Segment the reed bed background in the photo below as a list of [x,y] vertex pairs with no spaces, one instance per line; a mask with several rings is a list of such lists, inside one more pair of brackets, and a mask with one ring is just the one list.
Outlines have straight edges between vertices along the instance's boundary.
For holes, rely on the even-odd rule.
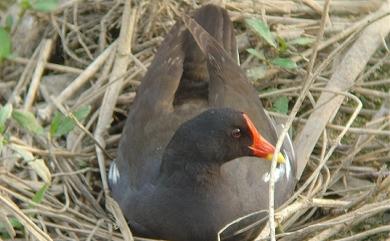
[[[184,15],[210,1],[180,0],[144,1],[100,0],[33,0],[19,1],[8,0],[0,2],[1,29],[0,34],[0,180],[0,240],[141,240],[132,236],[115,202],[110,198],[106,178],[107,169],[116,152],[122,126],[140,83],[158,47],[171,26]],[[276,240],[390,240],[390,170],[390,57],[389,42],[390,20],[390,0],[335,0],[331,1],[297,0],[283,0],[233,1],[212,1],[225,6],[234,22],[242,67],[259,92],[259,96],[272,117],[280,122],[290,124],[300,170],[305,167],[295,194],[281,210],[269,210],[275,221],[269,224],[276,227]],[[269,227],[257,239],[269,239]]]

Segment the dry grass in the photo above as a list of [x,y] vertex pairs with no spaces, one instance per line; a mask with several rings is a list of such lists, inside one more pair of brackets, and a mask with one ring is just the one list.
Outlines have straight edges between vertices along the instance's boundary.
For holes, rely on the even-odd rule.
[[[31,111],[45,129],[42,135],[34,135],[9,120],[4,135],[7,141],[1,151],[0,166],[0,239],[35,240],[132,240],[131,234],[115,204],[109,197],[105,175],[111,158],[115,157],[122,121],[131,105],[137,87],[162,39],[176,20],[204,2],[187,0],[137,1],[126,5],[121,1],[86,1],[64,0],[54,13],[46,14],[28,11],[17,21],[12,30],[13,56],[0,64],[0,104],[10,103],[16,109]],[[274,112],[275,99],[281,96],[288,97],[293,136],[301,168],[306,166],[294,196],[284,209],[276,210],[277,240],[389,240],[390,178],[390,57],[388,45],[390,1],[331,1],[329,12],[322,9],[326,1],[233,1],[225,0],[225,5],[235,22],[242,67],[252,73],[264,63],[246,52],[247,48],[264,49],[266,57],[273,58],[279,54],[244,26],[245,18],[256,17],[268,23],[273,32],[288,42],[301,37],[319,38],[317,42],[304,45],[290,45],[285,54],[298,63],[299,69],[284,70],[268,64],[267,70],[251,78],[270,114],[280,121],[286,121],[287,115]],[[47,136],[55,110],[68,114],[88,104],[92,109],[90,115],[65,137],[56,138]],[[9,0],[1,9],[0,16],[3,24],[6,15],[18,13],[18,5]],[[45,191],[42,200],[36,201],[40,191]],[[261,238],[267,238],[269,229],[265,229]],[[323,34],[318,35],[322,23]]]

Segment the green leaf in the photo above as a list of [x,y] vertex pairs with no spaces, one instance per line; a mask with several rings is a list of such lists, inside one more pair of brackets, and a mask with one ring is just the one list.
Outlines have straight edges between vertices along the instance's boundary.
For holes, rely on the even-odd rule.
[[295,69],[297,68],[297,64],[293,61],[291,59],[285,58],[276,58],[272,60],[271,63],[276,66],[287,69]]
[[13,227],[17,229],[22,229],[24,227],[18,220],[18,219],[12,217],[9,219]]
[[1,107],[0,110],[0,133],[4,133],[3,132],[5,129],[5,122],[11,117],[12,111],[12,105],[8,104],[6,105]]
[[[62,113],[56,112],[56,113],[51,123],[50,130],[50,134],[55,137],[59,137],[67,134],[74,129],[75,125],[75,123],[73,119],[69,117],[63,115]],[[79,109],[73,113],[73,114],[79,122],[80,121],[84,120],[88,115],[90,113],[91,107],[89,106],[84,106]]]
[[4,146],[4,139],[3,135],[0,134],[0,152],[1,152]]
[[90,166],[90,163],[84,160],[81,160],[77,162],[79,169],[81,169],[86,168]]
[[8,32],[10,32],[12,28],[14,21],[14,20],[12,15],[8,15],[6,18],[5,23],[5,27]]
[[1,222],[0,220],[0,238],[9,240],[14,240],[15,237],[11,237],[12,234],[7,232],[8,228],[8,225],[12,226],[13,229],[22,230],[23,230],[24,227],[23,226],[16,218],[12,217],[8,218],[6,216],[7,220],[8,221]]
[[38,135],[43,134],[44,131],[42,127],[38,122],[32,113],[30,112],[25,111],[21,110],[13,110],[12,113],[12,117],[21,127]]
[[59,4],[59,0],[36,0],[31,2],[32,9],[33,9],[37,11],[44,12],[51,12],[57,9],[57,8]]
[[287,97],[285,96],[281,96],[274,100],[273,102],[273,109],[274,111],[279,113],[286,114],[288,113],[288,105],[289,101]]
[[38,204],[40,204],[41,203],[43,199],[45,194],[49,187],[49,184],[47,183],[43,185],[35,194],[32,198],[32,201]]
[[246,49],[247,52],[251,54],[257,58],[261,60],[264,60],[265,62],[266,59],[264,55],[264,52],[263,51],[259,51],[253,48],[250,48]]
[[298,38],[297,38],[293,40],[288,42],[288,44],[293,45],[299,45],[303,46],[308,45],[314,42],[315,40],[314,38],[306,37],[300,37]]
[[257,80],[263,78],[265,76],[267,69],[266,65],[261,65],[259,66],[258,66],[251,68],[247,70],[247,75],[250,80]]
[[246,24],[259,36],[263,38],[266,42],[272,46],[272,47],[277,48],[277,45],[274,37],[271,32],[269,28],[264,22],[259,19],[251,18],[245,20]]
[[283,53],[287,51],[288,47],[287,43],[286,43],[285,39],[279,36],[277,38],[279,46],[278,50],[279,50],[280,53]]
[[1,151],[4,147],[4,145],[8,144],[10,139],[9,133],[5,133],[4,135],[0,133],[0,153]]
[[11,38],[8,32],[2,27],[0,27],[0,61],[1,61],[6,58],[11,54]]
[[87,117],[91,110],[91,107],[89,106],[83,106],[73,113],[74,115],[77,119],[77,120],[82,121]]
[[21,8],[21,9],[25,11],[26,10],[31,9],[32,6],[31,5],[30,0],[21,0],[19,4]]
[[56,112],[51,124],[50,131],[51,136],[58,137],[62,136],[67,134],[74,129],[75,125],[74,121],[69,117],[64,116],[62,113]]
[[51,122],[50,129],[50,134],[51,136],[55,136],[59,135],[56,133],[59,132],[58,130],[61,124],[64,120],[65,116],[60,113],[58,112],[59,111],[55,112],[54,116]]

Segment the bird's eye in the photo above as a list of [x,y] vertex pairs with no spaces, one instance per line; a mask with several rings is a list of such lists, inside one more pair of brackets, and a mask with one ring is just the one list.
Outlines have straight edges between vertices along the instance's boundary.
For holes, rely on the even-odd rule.
[[231,134],[233,134],[231,135],[235,138],[237,138],[241,137],[241,130],[238,128],[234,129],[233,129]]

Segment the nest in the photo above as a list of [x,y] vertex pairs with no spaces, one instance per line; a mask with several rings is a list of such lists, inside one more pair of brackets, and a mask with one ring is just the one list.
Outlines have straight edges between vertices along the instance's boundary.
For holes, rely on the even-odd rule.
[[[30,9],[23,11],[18,3],[7,1],[0,3],[2,26],[11,15],[15,17],[9,32],[12,39],[13,54],[0,64],[0,93],[1,113],[9,114],[0,135],[0,234],[2,239],[29,240],[133,240],[131,234],[116,203],[110,198],[106,178],[106,171],[111,159],[115,157],[123,122],[134,98],[138,86],[163,38],[175,22],[205,2],[188,0],[138,1],[127,2],[116,0],[86,1],[62,0],[53,12],[44,13]],[[331,1],[280,1],[227,1],[223,3],[234,21],[242,66],[257,89],[265,107],[274,118],[290,126],[298,159],[305,168],[293,198],[278,210],[269,209],[271,229],[265,228],[258,239],[299,240],[389,240],[390,204],[389,198],[390,124],[390,53],[388,47],[390,1]],[[259,19],[269,27],[277,46],[271,47],[269,42],[245,24],[246,19]]]

